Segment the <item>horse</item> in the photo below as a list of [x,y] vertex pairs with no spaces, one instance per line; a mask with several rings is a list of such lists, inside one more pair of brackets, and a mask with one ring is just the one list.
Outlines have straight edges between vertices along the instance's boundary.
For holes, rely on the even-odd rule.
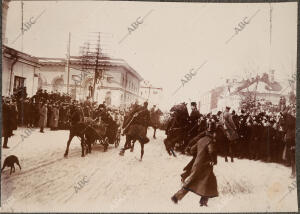
[[79,137],[81,141],[81,149],[82,147],[81,157],[83,157],[85,156],[84,152],[85,144],[85,131],[86,131],[88,127],[86,123],[80,122],[71,126],[70,129],[69,137],[67,142],[67,146],[64,155],[64,157],[68,157],[69,147],[72,140],[75,136]]
[[[131,149],[133,152],[134,144],[137,140],[140,143],[141,147],[141,155],[140,160],[141,162],[144,154],[144,144],[148,143],[149,142],[149,138],[147,138],[147,124],[144,124],[145,115],[147,118],[149,115],[147,116],[147,111],[143,110],[141,111],[135,113],[135,115],[132,111],[130,115],[126,116],[125,121],[123,125],[124,130],[126,130],[126,141],[123,148],[121,150],[119,154],[120,154],[122,157],[127,149]],[[149,122],[149,117],[148,119],[145,120]]]
[[95,143],[98,139],[104,147],[104,152],[106,152],[110,141],[108,130],[109,130],[109,125],[105,123],[102,123],[98,124],[89,124],[85,131],[85,136],[87,148],[87,153],[91,153],[92,150],[91,145]]
[[160,116],[163,115],[162,111],[159,109],[156,110],[152,109],[151,108],[150,115],[150,128],[151,126],[154,130],[153,134],[153,138],[156,139],[156,130],[161,127]]
[[176,157],[176,155],[174,151],[176,142],[177,143],[182,144],[186,141],[188,132],[189,122],[188,123],[189,116],[187,108],[185,103],[181,103],[181,104],[176,105],[171,108],[170,112],[172,112],[171,117],[167,126],[166,133],[167,137],[164,141],[165,147],[169,155],[174,155],[172,156]]
[[[64,157],[68,156],[69,147],[72,140],[75,136],[79,137],[81,141],[82,154],[80,155],[84,158],[85,154],[91,153],[92,150],[91,145],[97,141],[95,140],[100,140],[101,142],[104,146],[104,151],[106,151],[111,138],[110,134],[108,132],[108,124],[103,123],[95,125],[94,121],[87,121],[85,122],[80,122],[75,124],[70,127],[70,131],[69,136],[67,143],[67,147],[65,153],[64,152]],[[86,149],[86,152],[84,152],[84,149]]]

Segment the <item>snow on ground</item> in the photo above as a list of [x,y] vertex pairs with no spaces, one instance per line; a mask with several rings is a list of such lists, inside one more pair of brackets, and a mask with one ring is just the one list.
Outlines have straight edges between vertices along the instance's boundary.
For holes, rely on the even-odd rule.
[[[181,188],[180,177],[183,168],[189,161],[191,157],[178,154],[177,158],[167,155],[162,142],[165,133],[158,131],[158,139],[153,139],[146,145],[143,161],[139,161],[140,153],[140,144],[136,143],[134,152],[126,151],[125,156],[119,156],[120,147],[116,149],[112,145],[107,152],[103,152],[102,146],[98,145],[93,148],[92,153],[82,159],[79,138],[74,138],[71,144],[68,158],[63,158],[69,131],[51,131],[46,129],[44,134],[35,129],[31,134],[22,141],[21,134],[25,135],[25,128],[15,130],[15,136],[9,139],[10,149],[2,150],[2,164],[6,156],[13,154],[19,157],[22,170],[16,167],[16,172],[10,176],[8,167],[3,172],[1,178],[2,189],[1,190],[2,212],[130,212],[234,212],[238,211],[253,212],[297,211],[297,189],[287,187],[295,185],[295,180],[289,178],[291,169],[274,163],[269,164],[258,161],[240,160],[236,159],[234,163],[226,163],[223,158],[218,158],[218,164],[214,169],[218,183],[219,197],[210,199],[207,207],[199,207],[199,196],[189,192],[176,206],[170,199],[173,194]],[[152,135],[153,131],[149,129],[148,136]],[[78,184],[82,180],[81,189]],[[123,138],[120,145],[124,144]]]

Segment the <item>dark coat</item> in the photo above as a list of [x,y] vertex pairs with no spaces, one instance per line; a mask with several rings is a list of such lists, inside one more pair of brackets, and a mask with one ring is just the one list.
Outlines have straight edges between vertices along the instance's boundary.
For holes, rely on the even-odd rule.
[[10,137],[12,136],[13,126],[12,122],[11,122],[10,118],[12,118],[12,114],[11,107],[8,105],[4,103],[2,103],[2,136],[5,137]]
[[73,112],[71,116],[71,121],[72,125],[74,125],[80,122],[81,116],[80,111],[76,108]]
[[217,163],[217,158],[215,150],[213,143],[213,140],[211,136],[207,135],[199,140],[191,149],[191,153],[194,154],[195,158],[193,164],[189,163],[190,167],[192,165],[189,176],[182,187],[201,196],[214,197],[218,196],[217,185],[216,177],[213,172],[213,167],[208,163],[212,162]]
[[225,112],[224,115],[224,127],[226,135],[229,141],[234,141],[238,139],[239,137],[236,130],[237,130],[237,128],[233,120],[232,116],[233,115],[228,112]]
[[47,124],[47,118],[48,110],[47,105],[46,107],[45,105],[41,107],[39,113],[40,114],[39,121],[39,126],[41,127],[45,127]]
[[10,111],[11,115],[10,113],[11,117],[9,118],[10,122],[11,120],[12,130],[17,130],[18,122],[18,110],[16,105],[15,104],[11,104],[13,105],[10,105]]
[[287,114],[285,117],[285,125],[284,130],[285,128],[286,134],[285,139],[288,144],[291,144],[291,146],[295,146],[296,129],[296,118],[291,115]]
[[50,127],[55,128],[59,127],[58,126],[59,114],[59,109],[57,107],[53,107],[52,110],[52,112],[50,120]]
[[153,107],[150,111],[150,118],[151,124],[152,126],[157,128],[158,127],[160,126],[160,117],[162,114],[162,112],[158,109],[155,110]]
[[189,118],[192,125],[193,126],[197,123],[199,118],[200,118],[200,112],[198,110],[194,109],[195,110],[192,110]]
[[198,134],[199,125],[198,124],[198,119],[200,118],[200,114],[198,110],[194,109],[196,110],[192,110],[189,118],[190,122],[188,134],[190,139],[194,137]]

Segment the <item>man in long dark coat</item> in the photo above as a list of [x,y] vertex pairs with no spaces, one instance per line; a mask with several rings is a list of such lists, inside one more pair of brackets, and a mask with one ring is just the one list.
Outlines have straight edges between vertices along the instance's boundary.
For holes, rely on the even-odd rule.
[[13,129],[11,120],[12,116],[11,106],[10,108],[9,103],[10,102],[5,102],[3,99],[2,104],[2,135],[4,138],[3,148],[4,148],[8,149],[9,147],[7,146],[8,140],[8,138],[12,136],[12,131]]
[[190,163],[185,167],[186,173],[189,176],[185,176],[182,180],[184,183],[182,188],[176,194],[172,196],[171,200],[176,203],[184,197],[189,191],[193,192],[198,195],[201,196],[200,203],[201,206],[207,206],[208,199],[214,197],[218,196],[217,185],[217,181],[215,176],[213,172],[213,165],[217,164],[217,159],[216,152],[214,146],[215,125],[212,121],[210,123],[205,136],[198,141],[191,149],[191,153],[192,153],[194,157]]
[[296,129],[296,118],[289,113],[288,114],[289,109],[287,109],[283,112],[283,116],[285,121],[284,127],[285,133],[284,141],[285,139],[286,147],[286,152],[287,152],[290,159],[290,163],[292,168],[291,178],[295,178],[296,174],[295,154],[295,147]]
[[39,111],[39,116],[40,114],[39,120],[40,132],[43,133],[44,133],[44,126],[45,128],[47,124],[47,120],[48,110],[47,103],[43,103],[42,105],[41,103],[41,107]]
[[231,162],[234,162],[233,156],[234,152],[234,147],[239,137],[238,136],[237,132],[237,128],[232,118],[232,114],[230,114],[229,109],[230,111],[230,107],[226,107],[226,109],[224,113],[223,120],[224,118],[224,127],[226,135],[229,141],[229,151],[231,158]]
[[191,112],[189,116],[189,124],[187,137],[184,141],[183,149],[183,153],[189,142],[195,137],[199,134],[198,130],[200,123],[199,125],[198,121],[200,118],[200,113],[197,109],[197,105],[196,102],[191,102]]
[[156,139],[156,131],[160,126],[160,117],[162,114],[162,113],[156,106],[155,104],[151,109],[150,112],[150,117],[151,125],[153,128],[154,129],[153,138]]

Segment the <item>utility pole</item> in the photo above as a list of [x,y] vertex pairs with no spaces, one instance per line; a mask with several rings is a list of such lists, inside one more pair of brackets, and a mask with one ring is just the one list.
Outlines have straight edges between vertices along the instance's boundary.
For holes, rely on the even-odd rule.
[[70,75],[70,49],[71,37],[71,33],[69,32],[68,46],[67,51],[67,93],[69,93],[69,81],[70,77],[69,79]]
[[99,55],[101,56],[100,51],[100,31],[98,34],[97,46],[96,51],[97,49],[96,56],[96,61],[95,72],[94,76],[93,91],[92,99],[94,102],[95,98],[95,91],[96,83],[98,78],[101,79],[102,77],[102,73],[101,69],[99,73],[98,69]]
[[[96,33],[97,38],[96,40],[94,35],[92,35],[92,41],[84,42],[84,43],[83,47],[80,47],[81,56],[80,56],[82,68],[82,70],[84,74],[84,79],[92,77],[93,81],[89,83],[90,89],[89,97],[94,101],[98,99],[95,98],[95,94],[97,83],[98,83],[98,79],[103,79],[101,78],[105,75],[103,73],[105,69],[103,66],[108,65],[110,65],[110,63],[101,62],[101,58],[105,57],[109,58],[103,51],[103,46],[102,42],[100,44],[100,40],[102,41],[106,34],[102,35],[104,34],[100,32],[90,32],[92,33]],[[105,65],[102,64],[105,63]]]
[[[272,73],[272,12],[273,8],[272,7],[271,2],[269,3],[270,11],[270,27],[269,31],[270,29],[269,35],[270,33],[269,37],[270,35],[270,39],[269,43],[270,41],[269,58],[269,75],[275,75],[273,74]],[[269,102],[270,100],[270,90],[269,92]]]

